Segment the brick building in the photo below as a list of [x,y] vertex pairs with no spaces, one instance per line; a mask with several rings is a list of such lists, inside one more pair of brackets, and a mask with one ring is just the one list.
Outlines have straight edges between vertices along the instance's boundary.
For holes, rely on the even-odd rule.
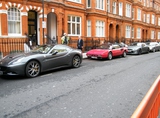
[[0,52],[9,52],[13,50],[19,50],[20,47],[22,51],[24,47],[23,45],[17,45],[18,42],[26,43],[30,40],[32,41],[32,45],[38,45],[42,44],[51,43],[51,39],[55,39],[59,43],[61,43],[61,37],[65,31],[70,38],[70,47],[76,47],[76,43],[79,35],[81,35],[84,41],[84,50],[87,50],[94,46],[98,45],[105,42],[124,42],[128,44],[135,41],[146,41],[150,40],[156,41],[160,41],[160,0],[43,0],[1,0],[0,3]]

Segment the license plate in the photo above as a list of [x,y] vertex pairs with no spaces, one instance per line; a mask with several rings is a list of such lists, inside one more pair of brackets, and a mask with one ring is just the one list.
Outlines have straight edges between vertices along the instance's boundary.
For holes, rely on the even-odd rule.
[[97,57],[93,56],[90,57],[93,59],[97,59]]
[[0,71],[0,75],[3,75],[3,71]]

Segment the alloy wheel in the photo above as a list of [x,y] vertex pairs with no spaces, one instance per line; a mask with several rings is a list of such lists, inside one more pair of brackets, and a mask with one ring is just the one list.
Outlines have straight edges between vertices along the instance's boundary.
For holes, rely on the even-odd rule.
[[27,64],[26,69],[26,73],[27,77],[35,77],[39,75],[40,71],[40,64],[36,61],[31,61]]

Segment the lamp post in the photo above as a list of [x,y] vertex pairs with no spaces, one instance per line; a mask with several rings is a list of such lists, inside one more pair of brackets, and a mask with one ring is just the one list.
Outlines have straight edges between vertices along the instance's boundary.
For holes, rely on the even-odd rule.
[[42,0],[42,4],[43,14],[42,18],[43,16],[42,20],[42,24],[43,34],[43,45],[45,43],[44,38],[44,0]]

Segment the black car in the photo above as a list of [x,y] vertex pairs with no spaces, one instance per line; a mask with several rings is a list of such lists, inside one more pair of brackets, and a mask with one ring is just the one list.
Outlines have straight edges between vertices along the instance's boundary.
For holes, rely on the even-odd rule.
[[72,48],[66,45],[56,44],[58,45],[46,45],[38,46],[34,49],[27,53],[18,53],[10,54],[6,56],[1,60],[0,61],[0,75],[25,75],[29,77],[34,77],[38,76],[41,72],[48,71],[54,69],[65,67],[71,67],[78,68],[82,62],[82,51],[77,49]]

